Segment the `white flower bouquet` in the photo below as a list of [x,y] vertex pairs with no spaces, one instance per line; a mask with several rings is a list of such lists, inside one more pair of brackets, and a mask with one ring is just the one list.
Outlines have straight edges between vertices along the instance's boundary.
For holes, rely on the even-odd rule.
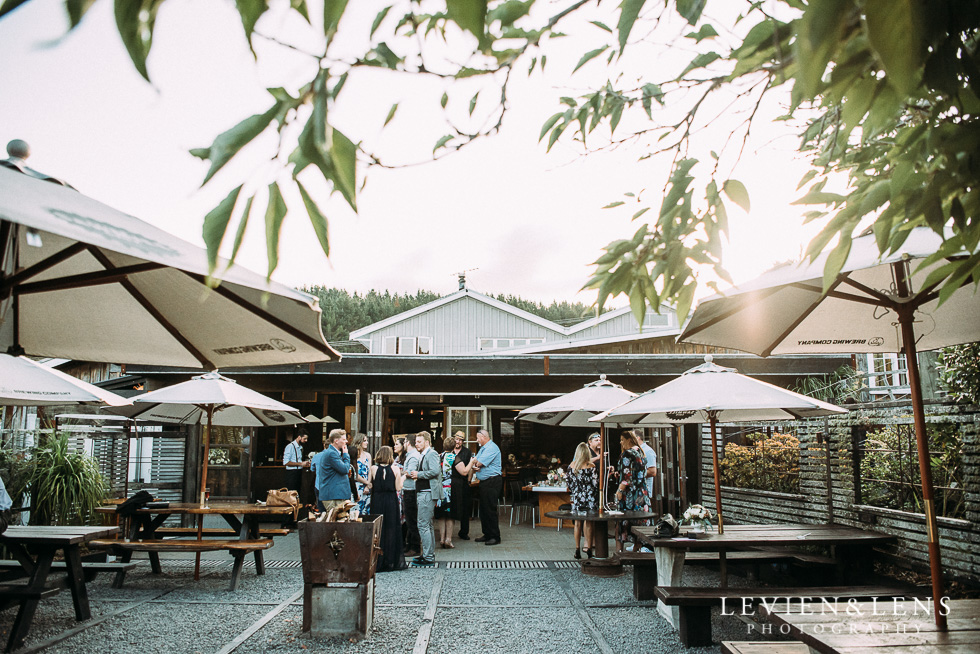
[[710,529],[712,515],[710,511],[700,504],[695,504],[688,507],[683,514],[683,523],[693,525],[700,526],[706,529]]

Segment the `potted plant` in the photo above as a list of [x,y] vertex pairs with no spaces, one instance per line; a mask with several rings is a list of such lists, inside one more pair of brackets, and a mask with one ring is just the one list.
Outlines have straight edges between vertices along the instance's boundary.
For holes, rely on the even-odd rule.
[[699,504],[693,504],[686,509],[683,515],[683,523],[692,525],[694,533],[703,533],[711,527],[711,520],[712,516],[709,510]]
[[83,525],[91,523],[96,518],[95,509],[107,495],[108,490],[94,459],[78,452],[72,451],[69,446],[67,432],[44,440],[33,454],[29,488],[32,498],[31,524]]

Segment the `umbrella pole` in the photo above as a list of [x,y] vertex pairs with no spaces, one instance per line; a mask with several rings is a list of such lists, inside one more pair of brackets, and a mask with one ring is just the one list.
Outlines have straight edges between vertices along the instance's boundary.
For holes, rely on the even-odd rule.
[[713,466],[714,484],[714,488],[716,504],[716,510],[718,522],[718,533],[723,535],[724,529],[722,511],[722,506],[720,486],[720,467],[717,448],[716,425],[717,417],[712,413],[709,417]]
[[[205,491],[207,480],[210,438],[214,405],[208,405],[207,410],[207,419],[205,435],[201,485],[199,494],[200,504],[203,507],[205,503]],[[199,581],[200,575],[200,570],[201,552],[195,553],[195,570],[194,579]],[[203,513],[198,518],[198,533],[199,541],[203,536]]]
[[934,612],[936,625],[942,632],[947,629],[947,616],[942,613],[940,604],[944,590],[937,520],[934,503],[934,490],[921,387],[911,315],[903,312],[899,317],[907,365],[908,380],[910,387],[924,505],[926,521],[928,550],[930,562]]
[[600,426],[599,475],[599,516],[603,515],[604,511],[605,495],[605,467],[604,463],[605,443],[605,424],[600,422]]

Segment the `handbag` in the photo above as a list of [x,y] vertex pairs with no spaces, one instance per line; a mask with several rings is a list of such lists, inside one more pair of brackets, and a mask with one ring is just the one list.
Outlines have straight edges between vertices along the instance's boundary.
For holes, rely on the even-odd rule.
[[266,502],[266,506],[288,506],[293,508],[294,521],[297,518],[300,505],[298,492],[294,490],[288,490],[284,487],[277,490],[269,489]]
[[654,535],[658,538],[669,538],[677,536],[679,532],[679,525],[671,514],[666,514],[654,525]]

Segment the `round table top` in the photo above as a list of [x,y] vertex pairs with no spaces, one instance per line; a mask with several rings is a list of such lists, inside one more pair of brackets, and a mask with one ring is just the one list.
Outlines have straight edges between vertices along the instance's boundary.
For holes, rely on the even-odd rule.
[[643,511],[631,511],[612,513],[605,511],[600,515],[597,511],[595,512],[578,513],[571,511],[553,511],[545,513],[546,517],[563,520],[578,520],[590,522],[630,520],[644,520],[658,517],[655,513]]

